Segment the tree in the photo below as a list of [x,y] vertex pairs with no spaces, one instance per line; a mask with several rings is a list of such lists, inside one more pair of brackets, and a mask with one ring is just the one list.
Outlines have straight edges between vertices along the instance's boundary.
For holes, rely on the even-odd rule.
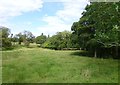
[[[96,6],[96,10],[92,13],[91,17],[95,22],[96,20],[95,25],[96,29],[95,32],[96,30],[95,34],[95,38],[98,42],[96,43],[102,43],[102,47],[98,47],[106,50],[103,51],[106,51],[107,54],[111,54],[113,58],[114,57],[118,57],[118,48],[120,45],[119,40],[119,36],[118,36],[120,28],[119,26],[120,20],[119,15],[120,17],[120,14],[118,10],[119,8],[120,10],[120,3],[118,2],[116,3],[92,3],[92,7],[93,5],[92,9],[95,9]],[[113,50],[115,51],[111,50],[111,49],[115,48],[117,48]],[[117,54],[114,54],[115,53]]]
[[2,27],[1,25],[0,30],[0,37],[1,35],[0,40],[3,40],[1,41],[0,42],[0,43],[3,49],[5,48],[6,49],[11,48],[12,44],[11,45],[11,40],[8,36],[10,35],[10,29],[6,27]]
[[27,41],[31,43],[35,42],[34,41],[35,36],[29,31],[25,31],[23,32],[23,36],[25,40],[26,41]]
[[72,47],[71,41],[70,36],[71,38],[71,32],[67,31],[62,31],[64,32],[59,32],[55,35],[54,35],[47,40],[42,46],[48,48],[55,49],[59,49],[59,50],[64,48],[68,48]]
[[1,34],[2,38],[8,38],[8,37],[10,34],[10,29],[6,27],[0,27],[0,30],[2,33],[1,32],[2,36]]
[[92,2],[90,5],[86,6],[85,11],[82,13],[83,15],[78,22],[73,23],[71,30],[73,31],[72,35],[77,38],[77,42],[81,48],[88,50],[90,53],[94,54],[95,57],[101,56],[102,53],[103,55],[102,56],[109,56],[109,55],[118,57],[119,54],[118,51],[120,47],[120,38],[118,34],[120,33],[120,25],[119,27],[120,19],[119,17],[120,15],[119,8],[120,10],[120,4],[119,2],[113,3],[108,2],[104,3]]
[[44,43],[46,41],[47,37],[42,33],[41,35],[36,37],[36,44],[40,44],[40,45]]
[[18,39],[19,44],[21,45],[21,42],[23,42],[23,36],[21,32],[17,34],[16,35]]
[[16,34],[15,36],[12,37],[12,42],[18,42],[18,38]]
[[22,32],[21,32],[16,35],[18,38],[19,43],[20,45],[22,41],[23,42],[25,46],[29,46],[29,44],[34,42],[34,40],[35,36],[29,31],[24,31]]

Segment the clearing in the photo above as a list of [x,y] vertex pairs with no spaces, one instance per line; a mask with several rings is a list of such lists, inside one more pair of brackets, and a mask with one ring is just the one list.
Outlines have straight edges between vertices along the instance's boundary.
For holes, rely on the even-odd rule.
[[15,50],[5,51],[2,52],[2,61],[3,67],[2,71],[3,73],[2,78],[3,83],[118,83],[118,60],[110,59],[100,59],[82,56],[76,55],[76,53],[81,51],[58,51],[46,49],[38,48],[24,48],[23,46],[23,48]]

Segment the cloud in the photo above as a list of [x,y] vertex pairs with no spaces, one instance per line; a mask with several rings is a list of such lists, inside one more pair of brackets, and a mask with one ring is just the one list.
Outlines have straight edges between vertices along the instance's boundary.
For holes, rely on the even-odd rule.
[[[88,0],[0,0],[0,24],[2,24],[3,25],[11,28],[11,30],[14,30],[14,33],[17,33],[23,30],[23,29],[20,28],[30,28],[30,32],[32,28],[32,32],[37,36],[41,34],[42,33],[46,34],[46,35],[50,34],[51,35],[56,34],[54,33],[62,31],[66,30],[69,30],[70,32],[72,24],[72,23],[79,20],[79,19],[82,15],[81,14],[83,11],[86,5],[89,3]],[[36,28],[31,25],[33,24],[32,22],[28,22],[24,24],[20,25],[20,23],[12,23],[8,21],[9,18],[21,15],[27,12],[38,11],[43,8],[43,3],[45,3],[46,2],[59,2],[63,4],[63,9],[57,11],[54,15],[55,16],[49,16],[49,14],[44,16],[42,19],[43,22],[47,24],[43,26],[44,25],[40,26],[36,27]],[[25,21],[21,22],[22,23]],[[36,29],[33,29],[34,28]]]
[[40,27],[37,28],[38,31],[39,29],[39,31],[44,33],[46,35],[50,34],[51,35],[55,34],[56,32],[65,31],[63,30],[67,30],[71,31],[70,30],[66,28],[70,28],[72,26],[68,24],[63,23],[65,22],[63,21],[58,17],[56,16],[45,16],[43,19],[43,21],[47,23],[47,25]]
[[[79,19],[82,15],[81,14],[84,10],[84,9],[89,2],[86,0],[74,0],[76,1],[70,0],[58,0],[61,1],[63,4],[64,8],[62,10],[58,10],[55,15],[56,16],[50,16],[46,15],[43,17],[43,21],[47,23],[47,24],[46,26],[38,27],[37,30],[38,28],[41,32],[45,32],[45,34],[49,34],[52,35],[56,33],[57,32],[61,31],[68,30],[70,31],[71,29],[72,23],[79,20]],[[57,0],[52,0],[55,1],[59,1]],[[51,0],[47,0],[45,1],[49,1]]]
[[83,11],[88,2],[84,0],[83,2],[83,0],[81,1],[76,0],[76,2],[74,1],[62,3],[64,4],[64,9],[62,10],[60,10],[56,13],[58,17],[59,17],[63,20],[68,22],[71,21],[79,20],[79,19],[82,15],[81,14]]
[[20,15],[26,12],[40,10],[38,9],[42,8],[42,5],[43,1],[41,0],[0,0],[0,20],[2,21],[3,19],[3,21],[9,18],[10,17],[12,17]]

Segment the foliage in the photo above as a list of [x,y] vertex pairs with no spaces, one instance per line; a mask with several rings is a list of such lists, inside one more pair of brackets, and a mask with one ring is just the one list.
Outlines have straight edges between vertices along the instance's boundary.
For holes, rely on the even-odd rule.
[[12,42],[18,42],[19,40],[16,34],[12,39]]
[[72,46],[70,38],[71,36],[71,32],[67,31],[62,31],[64,32],[59,32],[55,35],[54,35],[47,40],[42,46],[43,47],[54,49],[58,49],[69,48]]
[[11,39],[8,37],[10,34],[10,29],[5,27],[0,27],[0,43],[2,46],[2,50],[6,49],[10,49],[12,45],[11,43]]
[[16,42],[18,37],[18,41],[20,45],[22,41],[23,42],[25,46],[29,46],[29,43],[33,43],[35,38],[35,36],[29,31],[23,31],[25,32],[21,32],[15,35],[14,38]]
[[2,46],[6,48],[9,47],[11,47],[12,43],[11,45],[11,42],[9,38],[2,38]]
[[18,39],[19,44],[21,44],[22,41],[23,43],[23,37],[22,33],[20,33],[16,34],[16,35]]
[[4,38],[8,38],[8,37],[10,34],[10,29],[6,27],[0,27],[0,32],[2,33],[0,33],[3,39]]
[[36,40],[36,44],[43,44],[47,39],[47,37],[42,33],[41,35],[36,37],[35,42]]
[[[84,9],[87,10],[82,13],[83,15],[78,22],[74,22],[71,28],[73,36],[74,38],[76,35],[77,41],[76,39],[76,43],[78,43],[80,47],[84,49],[89,51],[93,55],[96,57],[108,56],[108,55],[114,57],[114,58],[118,58],[119,54],[118,52],[120,48],[120,35],[119,37],[120,31],[120,27],[119,25],[120,21],[120,17],[119,19],[120,14],[118,10],[120,9],[120,4],[119,2],[113,3],[109,3],[105,2],[103,3],[93,2]],[[103,50],[104,52],[105,50],[105,54],[101,55],[103,52],[104,54]],[[102,51],[100,51],[101,49]],[[107,52],[108,51],[110,52]]]
[[33,32],[28,31],[24,31],[23,34],[23,36],[26,42],[27,40],[29,43],[33,43],[34,41],[35,36],[31,33]]

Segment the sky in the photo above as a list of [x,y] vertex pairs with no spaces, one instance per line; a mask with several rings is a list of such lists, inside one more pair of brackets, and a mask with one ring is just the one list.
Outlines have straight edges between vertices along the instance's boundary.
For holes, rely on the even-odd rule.
[[89,2],[88,0],[0,0],[0,26],[4,26],[10,28],[12,34],[17,34],[26,30],[31,32],[36,36],[42,35],[41,34],[41,33],[52,36],[53,35],[57,33],[55,32],[60,32],[66,30],[70,31],[73,23],[74,22],[78,21],[82,15],[81,14],[84,10],[84,9]]

